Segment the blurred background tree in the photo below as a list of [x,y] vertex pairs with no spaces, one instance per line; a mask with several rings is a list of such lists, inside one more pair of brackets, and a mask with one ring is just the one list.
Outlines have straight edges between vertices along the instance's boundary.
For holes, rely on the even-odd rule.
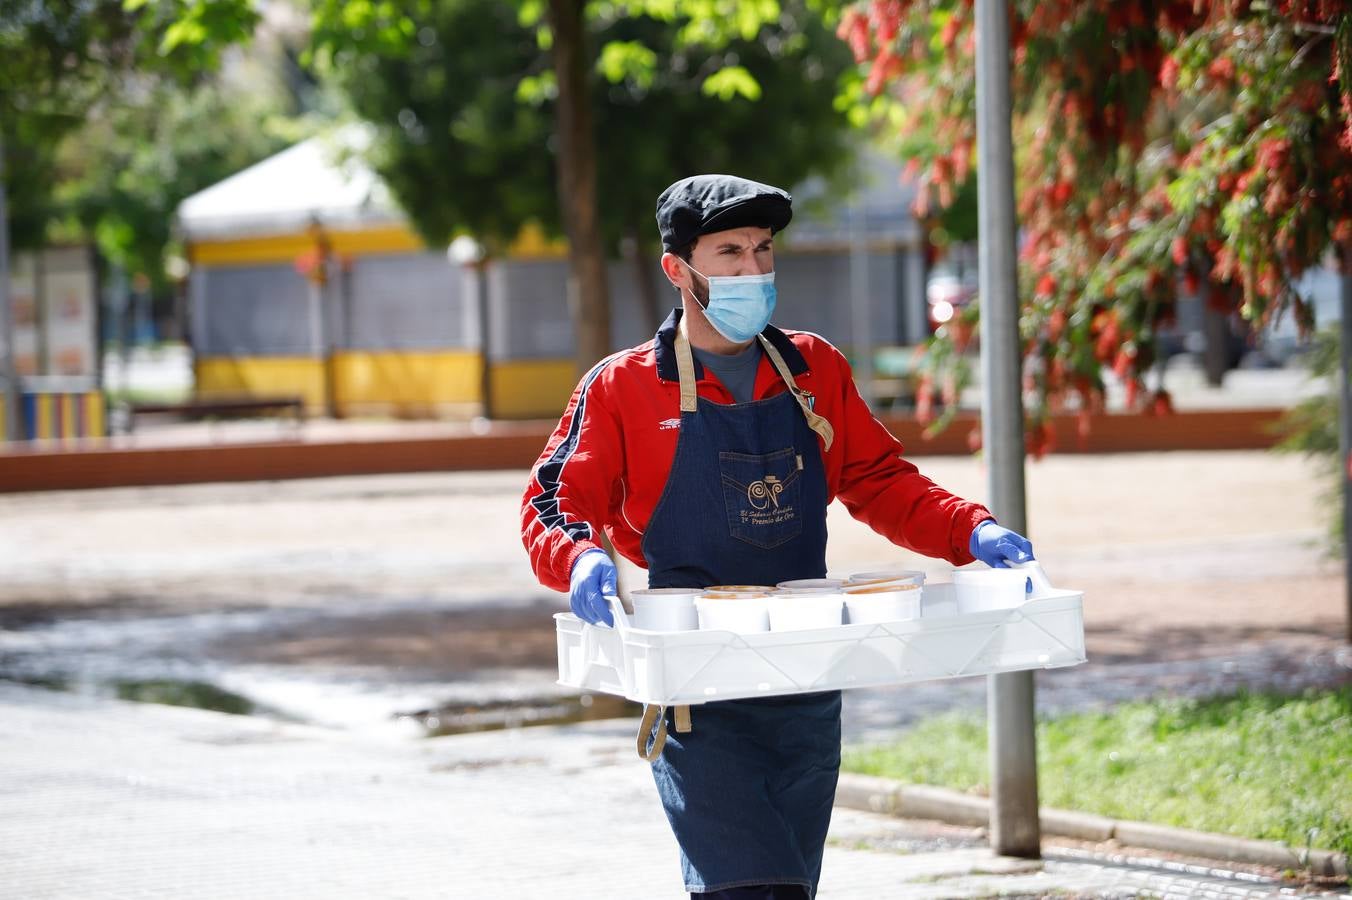
[[[757,18],[747,33],[691,32],[695,19],[666,10],[659,16],[618,4],[593,4],[587,22],[588,71],[587,98],[597,137],[594,164],[602,176],[597,201],[599,240],[606,256],[627,255],[634,260],[647,322],[655,331],[662,306],[653,289],[656,267],[655,198],[673,179],[696,172],[727,171],[779,184],[795,185],[811,175],[837,176],[849,166],[853,147],[847,115],[834,104],[842,77],[853,68],[848,51],[809,7],[789,2],[770,23]],[[353,23],[353,4],[330,0],[315,6],[315,70],[340,84],[355,113],[377,129],[372,161],[429,245],[443,245],[458,233],[470,232],[499,254],[529,223],[556,237],[566,231],[552,155],[558,152],[558,79],[549,50],[554,38],[539,4],[518,7],[486,0],[437,0],[416,4],[363,6],[363,19]],[[595,349],[582,346],[579,363],[588,367],[597,358]]]
[[[151,3],[140,0],[42,3],[0,0],[0,134],[3,138],[12,243],[18,248],[36,248],[52,242],[94,240],[103,259],[146,285],[161,303],[173,294],[167,267],[175,252],[171,230],[174,210],[182,199],[291,143],[314,126],[300,115],[318,94],[294,60],[305,34],[285,19],[286,6],[274,7],[274,17],[264,20],[248,0],[177,0]],[[248,56],[231,50],[259,36]]]
[[[1352,17],[1345,3],[1323,0],[1252,3],[1245,0],[1150,0],[1138,3],[1015,0],[1012,6],[1016,162],[1021,229],[1020,288],[1030,404],[1029,449],[1036,454],[1050,449],[1050,413],[1078,408],[1084,421],[1103,404],[1105,371],[1112,371],[1125,385],[1129,408],[1167,410],[1168,395],[1143,396],[1144,374],[1153,362],[1157,329],[1173,318],[1180,295],[1198,294],[1216,314],[1237,313],[1258,329],[1286,310],[1307,328],[1311,314],[1291,285],[1352,236]],[[851,45],[865,80],[854,102],[876,122],[940,137],[920,159],[921,204],[948,205],[971,174],[975,136],[972,4],[939,0],[872,0],[846,6],[837,32]],[[947,332],[937,337],[922,390],[929,395],[966,374],[960,363],[963,335]]]

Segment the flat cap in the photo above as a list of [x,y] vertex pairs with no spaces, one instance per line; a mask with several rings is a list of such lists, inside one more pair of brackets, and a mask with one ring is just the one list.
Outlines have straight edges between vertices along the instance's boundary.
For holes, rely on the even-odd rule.
[[792,198],[788,193],[778,188],[734,176],[719,174],[689,176],[669,186],[658,198],[656,216],[664,250],[671,251],[686,246],[700,235],[746,226],[768,227],[773,234],[785,227],[792,219]]

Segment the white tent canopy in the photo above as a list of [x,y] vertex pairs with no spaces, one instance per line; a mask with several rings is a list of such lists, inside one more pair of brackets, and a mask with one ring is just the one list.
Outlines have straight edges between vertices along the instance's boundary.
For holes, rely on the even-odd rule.
[[370,225],[404,223],[405,219],[377,174],[360,157],[370,139],[369,128],[351,124],[330,133],[303,141],[185,199],[178,208],[177,222],[180,233],[188,241],[294,233],[317,221],[326,227],[343,229]]

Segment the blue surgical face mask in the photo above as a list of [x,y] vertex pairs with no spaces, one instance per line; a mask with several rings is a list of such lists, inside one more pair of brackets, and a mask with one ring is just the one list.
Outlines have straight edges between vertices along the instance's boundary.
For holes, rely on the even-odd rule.
[[703,311],[710,324],[724,337],[734,343],[744,343],[752,340],[768,326],[776,304],[775,276],[773,271],[762,275],[732,276],[705,276],[687,263],[688,267],[708,283],[708,301]]

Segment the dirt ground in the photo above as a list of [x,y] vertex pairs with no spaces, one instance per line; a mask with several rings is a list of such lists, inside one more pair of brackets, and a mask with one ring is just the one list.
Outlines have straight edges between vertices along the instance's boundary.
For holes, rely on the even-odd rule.
[[[252,609],[367,610],[381,622],[350,615],[274,629],[267,641],[222,638],[229,653],[255,661],[322,660],[333,664],[426,663],[456,670],[553,665],[553,611],[565,608],[565,598],[537,585],[519,541],[519,498],[527,472],[383,476],[0,496],[0,629],[71,618],[122,618]],[[1346,610],[1341,566],[1324,555],[1327,508],[1311,463],[1262,451],[1053,457],[1027,466],[1028,532],[1053,582],[1085,591],[1089,653],[1098,660],[1158,660],[1217,652],[1252,642],[1280,641],[1326,649],[1345,640]],[[834,575],[881,567],[920,567],[942,581],[951,567],[889,545],[835,504],[830,513],[829,567]],[[921,469],[954,492],[979,500],[986,494],[984,470],[975,458],[919,458]],[[623,587],[642,586],[642,571],[625,563]]]

